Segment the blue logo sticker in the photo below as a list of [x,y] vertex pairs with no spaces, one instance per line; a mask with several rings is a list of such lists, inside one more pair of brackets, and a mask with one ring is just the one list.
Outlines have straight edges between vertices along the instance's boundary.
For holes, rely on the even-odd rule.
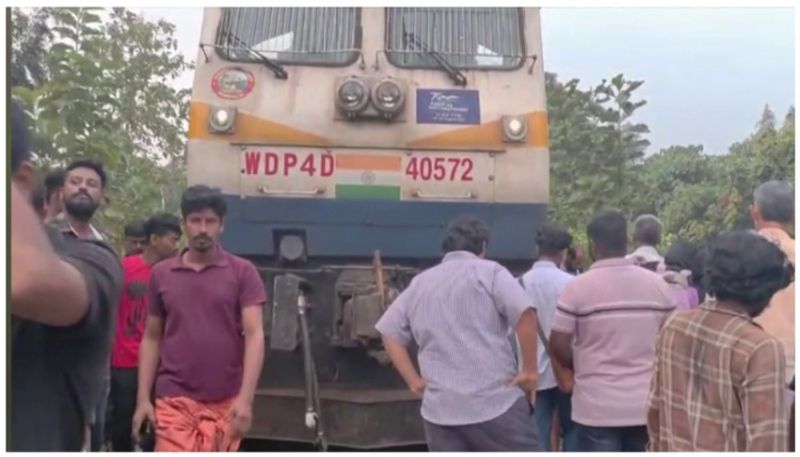
[[448,90],[416,89],[417,124],[481,124],[480,115],[479,92],[475,90]]

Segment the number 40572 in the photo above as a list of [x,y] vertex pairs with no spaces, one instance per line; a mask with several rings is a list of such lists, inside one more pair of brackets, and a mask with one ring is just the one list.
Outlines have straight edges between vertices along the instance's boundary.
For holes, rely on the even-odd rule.
[[415,180],[430,181],[430,180],[441,181],[473,181],[472,172],[475,164],[471,158],[446,157],[411,157],[406,167],[405,174]]

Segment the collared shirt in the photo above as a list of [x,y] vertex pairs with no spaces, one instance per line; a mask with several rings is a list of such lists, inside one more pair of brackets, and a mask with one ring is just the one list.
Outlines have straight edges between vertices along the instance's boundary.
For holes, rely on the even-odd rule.
[[218,247],[213,263],[198,272],[183,262],[184,251],[153,266],[149,289],[150,315],[163,318],[164,328],[160,350],[160,360],[155,383],[155,396],[171,397],[186,396],[196,401],[205,403],[225,400],[237,394],[241,386],[243,371],[244,341],[241,317],[242,309],[248,306],[262,306],[267,299],[262,279],[251,262],[231,254]]
[[461,425],[479,423],[493,419],[504,413],[524,394],[522,390],[508,383],[517,374],[515,357],[508,336],[524,312],[534,306],[519,283],[503,266],[465,251],[449,252],[440,264],[417,275],[410,284],[393,302],[376,325],[378,332],[402,344],[409,344],[413,338],[419,347],[418,358],[421,374],[427,383],[423,397],[421,413],[424,419],[437,425]]
[[[54,227],[63,234],[73,236],[77,238],[82,238],[66,216],[66,214],[62,212],[47,223]],[[92,235],[90,239],[102,241],[106,240],[103,234],[91,224],[89,226]]]
[[639,426],[646,424],[647,398],[655,355],[655,342],[659,329],[669,313],[677,308],[677,297],[661,275],[635,265],[631,259],[616,258],[595,262],[589,270],[576,278],[566,286],[559,300],[552,330],[573,335],[574,387],[572,401],[572,417],[574,421],[587,426],[606,427]]
[[674,452],[701,451],[713,452],[786,451],[788,443],[788,403],[784,401],[785,377],[783,348],[779,341],[767,333],[743,312],[720,307],[713,301],[707,301],[698,309],[674,314],[668,319],[659,335],[657,343],[657,362],[650,395],[648,416],[649,450]]
[[627,259],[634,259],[638,257],[644,260],[645,263],[657,263],[657,272],[661,272],[665,271],[664,257],[659,254],[655,247],[651,246],[640,246],[625,258]]
[[[561,270],[551,261],[542,260],[535,262],[532,268],[522,278],[525,289],[532,302],[536,304],[538,321],[547,337],[550,334],[559,296],[568,283],[576,278]],[[537,346],[538,368],[539,375],[538,390],[550,389],[558,385],[544,344],[540,340]]]
[[[786,382],[788,383],[794,375],[795,370],[795,286],[794,280],[788,287],[776,293],[772,298],[768,307],[755,320],[765,331],[774,336],[783,343],[786,356]],[[795,265],[795,241],[784,231],[778,228],[767,228],[759,231],[761,235],[777,243],[787,256],[791,263]]]

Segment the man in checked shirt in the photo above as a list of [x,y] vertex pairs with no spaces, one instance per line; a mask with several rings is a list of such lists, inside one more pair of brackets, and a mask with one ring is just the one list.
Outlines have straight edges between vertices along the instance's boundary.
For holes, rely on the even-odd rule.
[[[476,218],[461,218],[450,224],[443,242],[444,258],[440,264],[417,275],[403,293],[397,297],[375,327],[383,336],[384,345],[396,368],[412,391],[423,396],[421,412],[424,422],[429,451],[539,451],[540,447],[534,422],[532,405],[537,386],[538,374],[536,354],[536,317],[532,302],[517,280],[501,265],[483,258],[489,239],[489,227]],[[508,336],[514,329],[519,339],[523,363],[522,373],[517,373],[517,364]],[[421,376],[413,365],[406,348],[412,339],[419,345],[418,356]]]
[[755,233],[741,231],[723,234],[713,244],[706,268],[709,296],[714,297],[694,310],[675,313],[669,317],[659,335],[656,345],[657,358],[650,394],[648,413],[649,450],[674,452],[699,451],[715,452],[786,451],[788,447],[788,404],[784,399],[786,362],[783,347],[779,340],[766,332],[754,319],[764,311],[773,295],[793,280],[793,268],[779,247]]

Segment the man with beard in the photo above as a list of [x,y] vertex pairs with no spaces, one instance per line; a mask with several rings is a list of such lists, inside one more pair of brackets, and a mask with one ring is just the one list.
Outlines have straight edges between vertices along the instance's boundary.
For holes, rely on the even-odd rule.
[[[91,223],[91,219],[100,205],[107,183],[107,177],[102,163],[96,160],[86,159],[80,159],[72,162],[65,168],[64,182],[61,191],[63,212],[49,222],[53,226],[62,233],[63,237],[72,237],[87,240],[105,240],[104,236]],[[103,385],[99,393],[99,401],[91,422],[92,426],[91,435],[91,451],[98,451],[105,442],[105,427],[107,400],[110,384],[110,367],[108,367],[103,379]]]
[[11,168],[12,172],[10,230],[10,290],[11,324],[9,384],[10,420],[9,451],[79,451],[84,444],[85,428],[95,407],[103,371],[107,365],[112,335],[112,322],[119,293],[122,271],[115,254],[103,243],[62,237],[56,230],[43,226],[29,203],[34,184],[27,131],[24,114],[15,104],[11,107]]
[[[189,242],[188,249],[153,266],[149,289],[149,314],[140,348],[137,402],[132,431],[135,441],[139,442],[145,419],[155,426],[155,451],[235,451],[250,427],[254,396],[264,357],[264,337],[262,325],[262,307],[267,298],[262,280],[253,264],[222,249],[218,242],[223,229],[226,204],[220,192],[201,184],[187,188],[181,199],[183,228]],[[152,402],[151,392],[155,398],[155,408]]]
[[50,223],[66,236],[71,236],[83,239],[105,240],[105,238],[91,223],[91,219],[100,205],[107,183],[107,176],[101,162],[89,159],[79,159],[69,164],[65,171],[64,185],[61,191],[62,197],[63,212],[57,217],[53,219]]

